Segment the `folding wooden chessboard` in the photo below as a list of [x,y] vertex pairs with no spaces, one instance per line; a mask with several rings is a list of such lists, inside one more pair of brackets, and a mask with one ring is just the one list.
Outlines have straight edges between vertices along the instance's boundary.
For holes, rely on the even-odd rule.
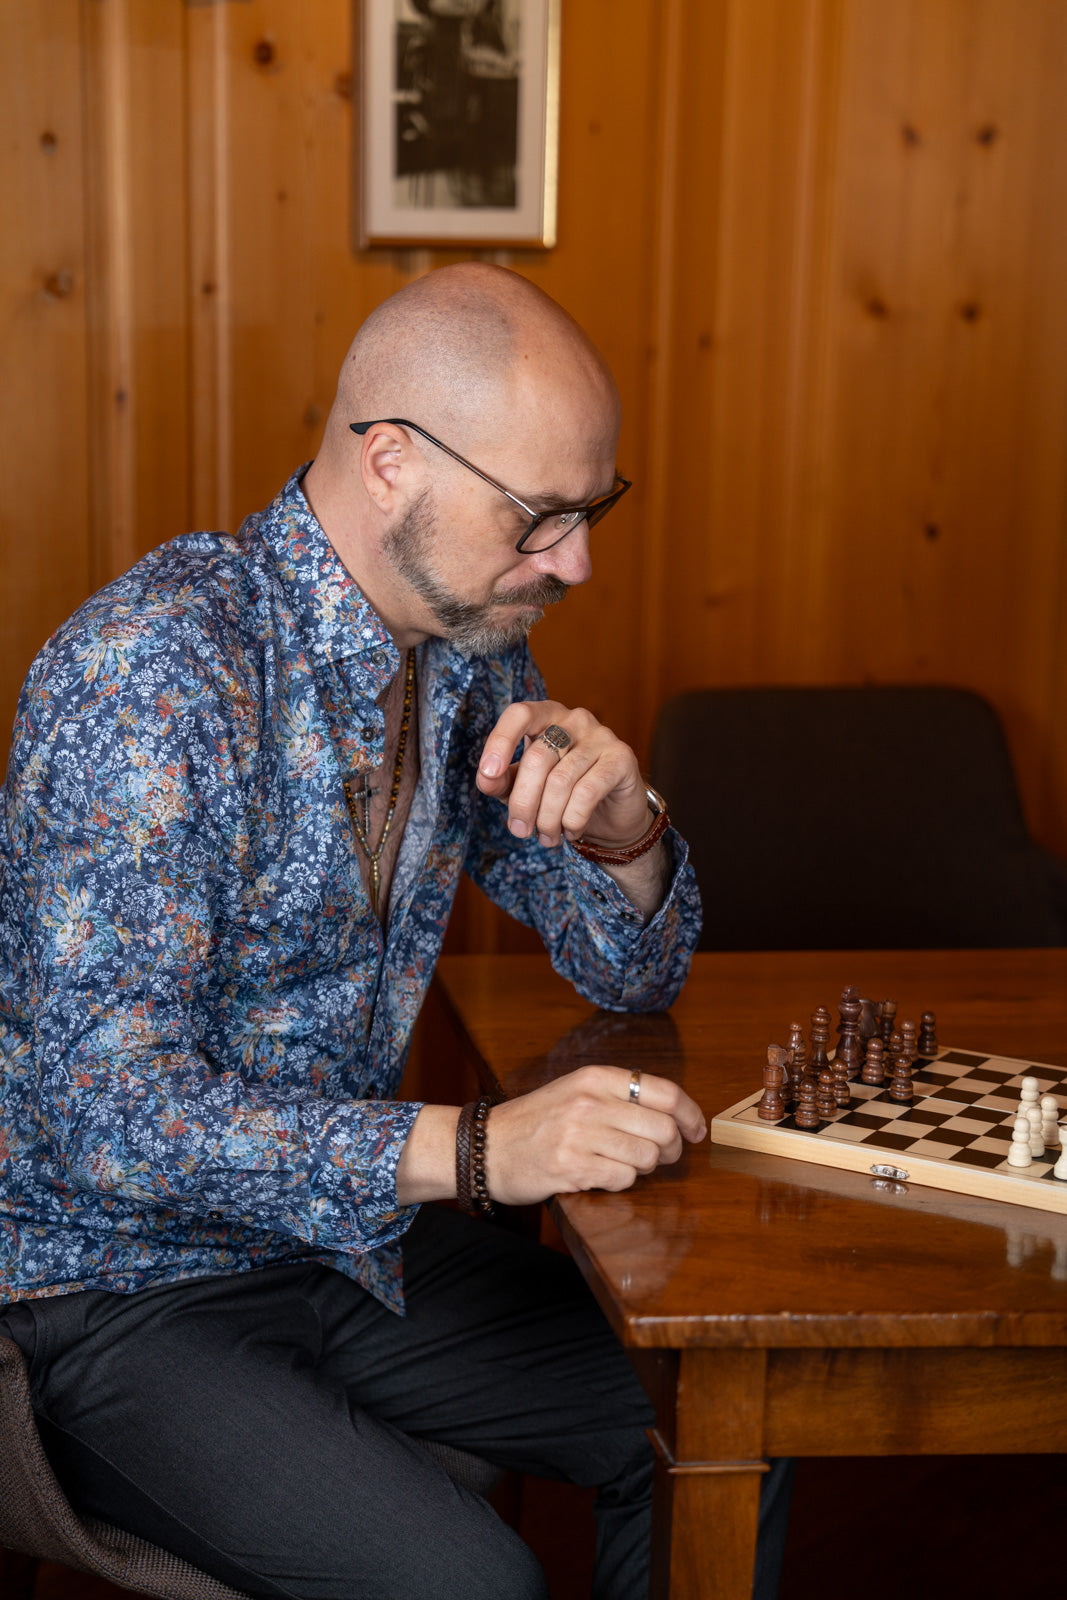
[[935,1058],[918,1057],[913,1066],[914,1103],[901,1106],[890,1098],[887,1085],[875,1088],[858,1081],[849,1084],[853,1104],[811,1130],[798,1129],[791,1113],[773,1123],[757,1115],[762,1089],[712,1119],[711,1136],[714,1141],[777,1155],[1039,1208],[1067,1213],[1067,1182],[1051,1176],[1061,1151],[1049,1149],[1025,1168],[1009,1166],[1007,1159],[1024,1076],[1036,1077],[1040,1095],[1052,1094],[1059,1100],[1061,1120],[1067,1108],[1067,1069],[955,1049],[941,1049]]

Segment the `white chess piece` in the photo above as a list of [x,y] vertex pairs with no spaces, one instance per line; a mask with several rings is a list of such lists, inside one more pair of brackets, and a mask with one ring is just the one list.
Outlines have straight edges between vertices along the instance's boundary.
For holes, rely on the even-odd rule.
[[1032,1103],[1027,1106],[1026,1111],[1030,1129],[1030,1148],[1032,1157],[1041,1157],[1044,1153],[1045,1147],[1044,1128],[1041,1109],[1038,1103]]
[[1053,1176],[1058,1179],[1067,1180],[1067,1126],[1060,1126],[1059,1131],[1059,1137],[1062,1149],[1062,1153],[1053,1170]]
[[[1031,1146],[1031,1126],[1029,1117],[1023,1113],[1015,1118],[1011,1145],[1007,1157],[1008,1163],[1014,1167],[1027,1167],[1032,1163]],[[1064,1147],[1064,1159],[1067,1164],[1067,1143]],[[1067,1177],[1067,1166],[1066,1164],[1063,1176]]]
[[1046,1149],[1055,1149],[1059,1144],[1059,1106],[1056,1097],[1050,1094],[1046,1094],[1041,1098],[1040,1105],[1042,1117],[1042,1131]]
[[1027,1075],[1021,1080],[1020,1101],[1017,1114],[1030,1118],[1030,1134],[1029,1139],[1031,1156],[1040,1155],[1044,1148],[1040,1126],[1039,1081],[1035,1076]]

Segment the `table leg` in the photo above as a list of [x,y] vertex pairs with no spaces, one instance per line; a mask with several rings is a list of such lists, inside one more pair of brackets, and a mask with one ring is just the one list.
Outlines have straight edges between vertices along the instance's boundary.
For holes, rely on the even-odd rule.
[[766,1468],[762,1455],[763,1401],[766,1363],[764,1351],[696,1349],[664,1354],[658,1365],[653,1397],[657,1412],[651,1600],[751,1600],[757,1533],[760,1484]]

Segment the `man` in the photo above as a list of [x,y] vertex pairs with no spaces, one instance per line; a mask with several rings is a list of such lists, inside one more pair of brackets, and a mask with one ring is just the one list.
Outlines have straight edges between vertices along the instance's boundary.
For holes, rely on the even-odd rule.
[[358,1596],[543,1596],[544,1580],[530,1553],[477,1496],[457,1487],[416,1440],[437,1439],[519,1469],[599,1485],[597,1595],[635,1598],[646,1591],[650,1468],[644,1399],[570,1263],[427,1200],[536,1202],[555,1192],[625,1187],[706,1134],[702,1111],[672,1082],[590,1066],[489,1112],[410,1103],[393,1098],[461,869],[543,936],[555,964],[595,1003],[627,1010],[667,1006],[683,983],[699,920],[693,879],[631,752],[590,714],[546,700],[524,638],[544,607],[590,576],[589,529],[628,486],[615,475],[618,396],[600,356],[562,310],[514,273],[467,263],[411,283],[368,318],[347,355],[319,457],[236,535],[188,535],[158,549],[86,604],[37,657],[20,702],[3,811],[3,1289],[5,1330],[28,1352],[42,1438],[74,1503],[174,1551],[248,1595],[343,1600]]

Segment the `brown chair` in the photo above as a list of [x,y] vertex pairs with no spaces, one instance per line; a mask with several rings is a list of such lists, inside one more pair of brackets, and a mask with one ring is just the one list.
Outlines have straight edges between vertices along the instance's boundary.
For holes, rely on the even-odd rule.
[[[105,1578],[114,1585],[162,1600],[246,1600],[243,1595],[162,1549],[99,1520],[79,1517],[68,1503],[41,1445],[31,1404],[28,1377],[23,1353],[13,1341],[0,1335],[0,1548],[0,1592],[5,1600],[31,1600],[38,1560],[49,1560]],[[487,1495],[501,1475],[498,1469],[470,1454],[433,1440],[420,1441],[456,1482],[480,1494]],[[4,1568],[4,1549],[30,1559],[10,1558],[10,1572]]]
[[1027,831],[1007,745],[993,707],[972,691],[932,686],[713,688],[680,694],[662,707],[653,741],[652,780],[670,799],[672,819],[688,842],[704,904],[703,950],[946,948],[1061,945],[1067,943],[1067,864],[1038,846]]

